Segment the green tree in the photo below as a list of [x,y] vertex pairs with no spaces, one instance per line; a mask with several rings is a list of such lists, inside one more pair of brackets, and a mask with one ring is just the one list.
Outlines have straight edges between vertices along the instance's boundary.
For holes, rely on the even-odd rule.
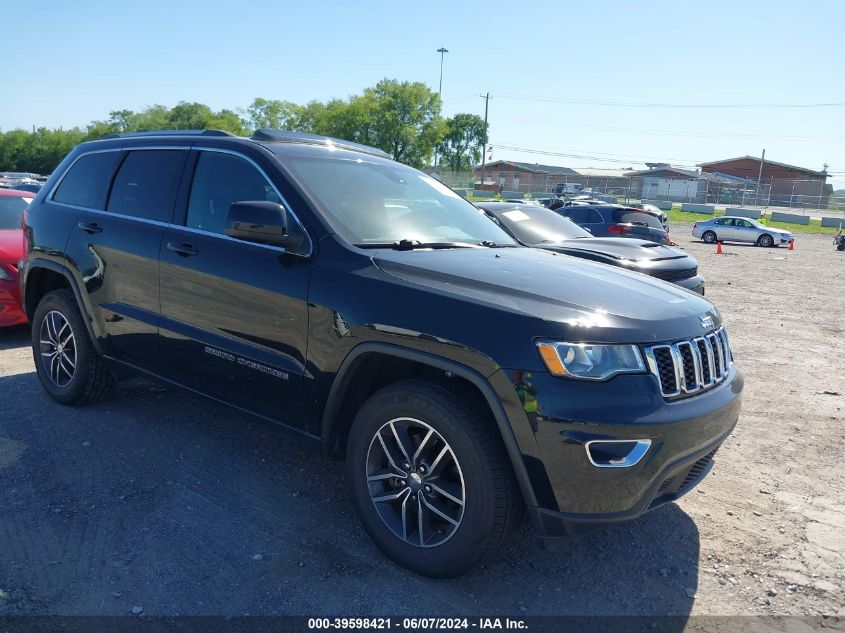
[[440,149],[443,164],[453,171],[464,171],[472,169],[479,161],[481,157],[481,147],[485,138],[485,124],[483,118],[473,114],[459,113],[445,121],[447,130]]
[[369,143],[389,153],[394,159],[416,167],[422,167],[430,163],[435,146],[440,143],[446,131],[446,126],[440,115],[441,102],[439,95],[420,82],[402,82],[385,78],[373,88],[367,88],[361,98],[373,100],[368,121],[368,135]]
[[305,108],[292,102],[279,100],[269,100],[262,98],[256,98],[246,110],[246,121],[252,130],[264,128],[295,130],[301,130]]

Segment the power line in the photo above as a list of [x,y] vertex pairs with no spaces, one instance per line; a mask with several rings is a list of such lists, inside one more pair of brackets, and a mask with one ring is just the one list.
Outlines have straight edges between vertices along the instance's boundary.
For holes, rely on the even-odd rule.
[[[521,147],[519,146],[506,143],[491,143],[491,145],[498,149],[514,151],[533,154],[587,160],[594,160],[600,162],[609,162],[629,165],[633,162],[637,162],[644,163],[652,160],[669,161],[682,161],[674,164],[677,167],[683,167],[696,168],[695,162],[702,162],[688,159],[681,159],[661,157],[638,156],[597,152],[589,153],[572,153]],[[579,152],[579,150],[573,150],[573,152]]]
[[[627,128],[603,126],[587,126],[577,125],[578,131],[596,131],[610,133],[622,133],[643,136],[658,136],[699,138],[719,140],[751,140],[824,143],[845,143],[845,137],[836,137],[818,138],[791,136],[721,132],[711,133],[707,132],[679,131],[641,128]],[[567,121],[563,119],[557,121],[539,120],[534,118],[502,116],[499,120],[514,122],[529,122],[534,125],[558,128]]]
[[836,108],[845,107],[845,102],[801,103],[753,104],[683,104],[639,102],[629,102],[590,100],[565,99],[550,97],[536,96],[513,93],[498,93],[498,97],[506,99],[576,105],[586,105],[608,107],[657,108],[704,109],[732,109],[755,108]]

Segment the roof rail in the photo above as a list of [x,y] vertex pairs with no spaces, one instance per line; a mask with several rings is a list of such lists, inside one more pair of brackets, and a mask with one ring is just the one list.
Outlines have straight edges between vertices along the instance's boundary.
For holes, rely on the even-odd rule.
[[258,141],[265,141],[295,143],[302,143],[315,145],[330,146],[347,149],[390,159],[392,158],[389,154],[380,149],[366,145],[336,138],[320,135],[268,128],[258,129],[250,139]]
[[104,137],[102,140],[108,139],[141,137],[160,136],[219,136],[234,137],[235,135],[227,131],[211,129],[203,130],[157,130],[111,134]]

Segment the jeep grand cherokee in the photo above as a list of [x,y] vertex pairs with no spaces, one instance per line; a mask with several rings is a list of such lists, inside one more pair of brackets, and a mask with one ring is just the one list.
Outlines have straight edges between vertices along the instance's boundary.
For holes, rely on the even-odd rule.
[[271,420],[314,440],[332,455],[345,458],[352,501],[368,533],[386,554],[414,571],[433,576],[457,576],[502,547],[526,507],[540,538],[553,539],[601,525],[630,520],[685,493],[711,469],[713,455],[737,422],[742,387],[719,311],[706,300],[678,287],[637,274],[547,251],[522,248],[477,209],[427,174],[394,162],[380,150],[322,137],[263,129],[247,139],[220,132],[160,132],[118,136],[77,146],[64,160],[25,214],[26,257],[21,270],[22,295],[32,326],[33,353],[41,385],[54,399],[69,406],[95,402],[110,391],[115,369],[131,368]]

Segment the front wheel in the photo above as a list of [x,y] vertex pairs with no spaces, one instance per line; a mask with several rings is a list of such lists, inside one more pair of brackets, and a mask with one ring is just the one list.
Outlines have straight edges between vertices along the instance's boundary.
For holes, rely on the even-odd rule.
[[454,577],[467,571],[481,560],[500,550],[516,528],[521,512],[521,505],[512,471],[489,411],[468,403],[466,398],[442,385],[416,380],[408,380],[389,385],[376,393],[364,404],[353,422],[347,449],[347,477],[351,487],[353,502],[366,530],[377,545],[396,562],[420,574],[435,577]]
[[758,246],[765,247],[767,248],[773,246],[774,240],[772,236],[768,234],[763,234],[758,238],[757,242]]
[[711,231],[705,231],[702,236],[702,240],[706,243],[711,244],[716,242],[717,238],[715,232]]
[[74,406],[96,402],[105,397],[114,385],[114,380],[91,341],[72,293],[67,290],[54,290],[43,296],[34,314],[31,331],[33,355],[38,377],[44,389],[58,402]]

